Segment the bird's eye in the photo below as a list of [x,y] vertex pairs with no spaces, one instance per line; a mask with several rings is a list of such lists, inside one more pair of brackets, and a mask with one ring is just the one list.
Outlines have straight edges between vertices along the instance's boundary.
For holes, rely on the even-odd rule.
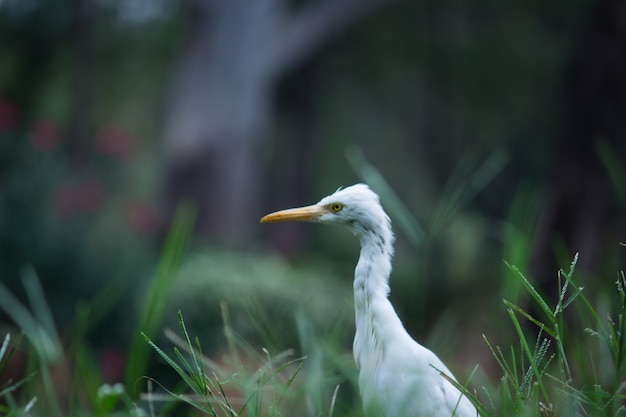
[[334,203],[330,205],[330,208],[333,213],[337,213],[343,209],[343,205],[340,203]]

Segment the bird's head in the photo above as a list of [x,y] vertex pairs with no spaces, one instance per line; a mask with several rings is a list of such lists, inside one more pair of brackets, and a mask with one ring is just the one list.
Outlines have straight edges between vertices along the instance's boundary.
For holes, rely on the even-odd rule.
[[366,184],[357,184],[340,190],[328,196],[323,198],[316,204],[309,206],[284,210],[272,213],[265,216],[260,220],[262,223],[284,221],[304,221],[324,223],[334,223],[346,225],[357,235],[361,236],[365,233],[374,233],[380,235],[391,234],[389,218],[381,207],[378,196]]

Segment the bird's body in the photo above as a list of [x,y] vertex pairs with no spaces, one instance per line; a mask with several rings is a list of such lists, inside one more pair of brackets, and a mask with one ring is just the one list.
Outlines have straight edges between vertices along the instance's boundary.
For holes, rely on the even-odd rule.
[[474,417],[478,415],[472,403],[441,374],[442,372],[451,377],[451,373],[435,354],[412,339],[405,329],[388,298],[389,288],[388,283],[393,253],[393,235],[388,217],[380,205],[378,196],[362,183],[336,191],[313,206],[281,211],[265,216],[261,222],[297,220],[346,224],[359,239],[361,244],[360,256],[355,270],[354,287],[355,320],[356,328],[353,350],[355,360],[359,370],[359,384],[365,415],[369,417]]

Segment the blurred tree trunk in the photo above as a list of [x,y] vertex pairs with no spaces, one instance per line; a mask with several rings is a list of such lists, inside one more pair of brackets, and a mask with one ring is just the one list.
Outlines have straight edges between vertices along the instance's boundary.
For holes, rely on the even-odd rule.
[[386,0],[326,0],[314,2],[293,14],[288,11],[285,0],[196,0],[192,6],[190,34],[171,88],[165,125],[165,161],[166,165],[165,194],[168,221],[177,204],[184,199],[190,199],[198,209],[198,231],[220,242],[243,246],[251,240],[260,214],[259,198],[263,189],[263,156],[261,145],[271,120],[272,106],[272,88],[277,78],[376,5],[382,4]]
[[566,267],[553,258],[554,236],[561,238],[569,250],[580,253],[579,270],[588,271],[596,268],[600,259],[617,250],[620,237],[615,228],[620,215],[610,208],[616,206],[611,187],[598,151],[600,144],[607,145],[614,151],[623,155],[626,132],[624,117],[626,113],[626,2],[619,0],[600,0],[592,6],[588,24],[579,38],[578,47],[564,78],[563,104],[560,124],[553,151],[553,176],[548,188],[548,204],[539,231],[531,266],[536,276],[546,282],[545,286],[554,286],[557,267]]

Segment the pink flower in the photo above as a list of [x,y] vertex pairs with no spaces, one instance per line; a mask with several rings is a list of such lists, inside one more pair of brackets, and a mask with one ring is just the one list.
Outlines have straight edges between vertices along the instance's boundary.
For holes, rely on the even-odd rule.
[[57,144],[59,135],[57,126],[51,120],[41,120],[36,123],[30,133],[31,143],[34,148],[40,151],[47,151],[53,149]]
[[135,136],[134,136],[118,125],[112,124],[108,124],[101,128],[96,135],[95,143],[98,150],[103,154],[123,159],[122,158],[130,157],[134,152],[137,140]]
[[18,116],[18,112],[17,108],[13,103],[6,100],[0,97],[0,132],[5,132],[9,131],[17,124]]
[[68,218],[83,213],[93,213],[102,207],[105,199],[105,194],[103,188],[99,182],[91,177],[79,183],[75,184],[64,185],[58,188],[54,197],[54,203],[55,209],[58,215],[63,218]]
[[98,361],[104,381],[110,383],[121,381],[123,377],[124,373],[126,356],[124,350],[112,348],[108,348],[98,353]]

